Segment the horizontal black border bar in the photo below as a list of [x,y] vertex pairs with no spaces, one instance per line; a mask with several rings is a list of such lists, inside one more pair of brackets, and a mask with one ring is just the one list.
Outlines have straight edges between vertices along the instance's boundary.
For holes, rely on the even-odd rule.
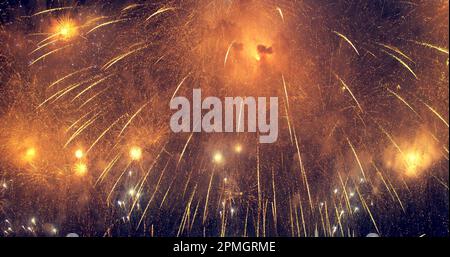
[[[397,252],[403,256],[424,252],[428,256],[442,256],[447,251],[450,240],[446,238],[312,238],[0,238],[0,248],[2,252],[8,248],[19,256],[27,254],[42,254],[46,256],[64,256],[68,255],[75,256],[145,256],[226,256],[325,256],[365,256],[369,254],[375,256],[386,256]],[[432,254],[435,250],[439,254]]]

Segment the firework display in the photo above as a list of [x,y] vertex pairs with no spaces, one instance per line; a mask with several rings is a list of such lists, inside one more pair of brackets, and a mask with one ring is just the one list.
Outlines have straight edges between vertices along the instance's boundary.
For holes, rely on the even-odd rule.
[[[354,0],[126,0],[91,1],[59,0],[12,1],[1,0],[0,9],[0,236],[167,237],[360,237],[373,236],[392,237],[449,236],[449,2],[445,0]],[[252,111],[243,107],[232,123],[211,131],[196,129],[208,113],[200,107],[198,117],[190,120],[188,130],[177,133],[171,129],[171,101],[183,97],[192,105],[188,117],[195,114],[197,88],[201,90],[202,98],[215,97],[223,101],[225,111],[227,97],[239,97],[243,100],[277,98],[277,136],[275,142],[260,142],[267,131],[260,125],[253,130],[247,121]]]

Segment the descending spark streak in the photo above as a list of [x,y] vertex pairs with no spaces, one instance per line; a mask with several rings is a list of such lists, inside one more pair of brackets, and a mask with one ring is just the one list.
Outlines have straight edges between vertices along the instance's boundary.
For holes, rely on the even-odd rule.
[[300,212],[301,217],[303,230],[305,238],[306,237],[308,237],[308,234],[306,228],[306,222],[304,216],[303,205],[301,199],[299,200]]
[[226,66],[229,55],[233,46],[235,42],[234,39],[230,44],[227,50],[224,60],[224,67]]
[[334,33],[343,39],[348,43],[350,44],[350,45],[358,55],[360,55],[359,52],[354,44],[344,35],[336,31],[333,31],[333,33]]
[[[379,122],[374,121],[378,126],[380,129],[388,138],[394,146],[399,152],[399,153],[404,157],[400,159],[405,160],[405,156],[399,145],[398,145],[389,133],[379,124],[377,123]],[[404,160],[406,167],[407,165],[407,164]]]
[[61,47],[53,50],[39,57],[30,63],[29,66],[31,66],[37,62],[52,54],[56,53],[64,49],[73,46],[71,45],[67,45],[62,47]]
[[395,96],[402,102],[416,115],[421,119],[421,117],[412,107],[407,101],[395,92],[388,88],[387,87],[387,91]]
[[194,132],[193,131],[187,140],[185,145],[184,146],[179,158],[177,164],[177,168],[179,164],[183,158],[185,152],[193,136]]
[[405,211],[405,209],[403,204],[397,192],[397,191],[392,184],[389,178],[386,178],[388,183],[392,189],[397,200],[403,211],[404,213]]
[[108,164],[97,179],[95,185],[103,181],[103,180],[115,164],[120,158],[121,157],[121,153],[118,153]]
[[119,20],[114,20],[106,22],[103,23],[96,26],[87,32],[86,35],[87,35],[98,29],[103,27],[109,25],[122,22],[124,21],[128,21],[130,19],[117,19]]
[[105,71],[107,70],[116,63],[125,58],[131,55],[148,47],[148,45],[141,47],[130,51],[120,55],[114,58],[105,64],[101,69]]
[[436,46],[432,44],[423,42],[420,42],[412,40],[410,41],[413,42],[419,45],[420,45],[433,49],[438,50],[440,52],[444,53],[448,55],[449,54],[449,50],[443,47]]
[[[309,184],[305,168],[304,167],[301,155],[300,150],[299,144],[295,127],[292,127],[293,137],[294,135],[294,140],[297,151],[299,165],[304,184],[306,187],[311,210],[313,210],[313,203],[311,195],[310,190]],[[289,97],[286,84],[285,81],[284,76],[282,76],[284,89],[286,100],[286,110],[288,117],[288,124],[290,129],[289,114],[289,108],[290,110],[289,101]]]
[[182,217],[181,223],[178,230],[177,237],[179,237],[183,232],[184,231],[187,220],[189,218],[190,214],[190,210],[191,206],[194,196],[197,191],[197,184],[196,186],[195,184],[194,189],[186,205],[184,213]]
[[93,142],[86,152],[87,153],[89,153],[96,144],[106,135],[109,131],[110,130],[121,120],[123,116],[121,116],[114,122],[105,130],[101,133],[99,137]]
[[400,58],[384,50],[380,50],[383,52],[387,54],[396,60],[404,66],[417,80],[419,79],[415,72],[412,69],[407,63]]
[[145,6],[145,4],[131,4],[127,6],[122,9],[122,11],[126,11],[137,8],[138,7]]
[[173,94],[171,98],[171,102],[174,99],[177,93],[181,87],[184,83],[186,79],[190,76],[191,73],[188,74],[188,75],[184,77],[178,85]]
[[136,111],[127,122],[122,129],[119,134],[118,136],[119,138],[126,129],[129,125],[139,114],[148,104],[149,103],[146,103]]
[[[65,131],[66,132],[68,132],[74,127],[81,121],[92,113],[96,111],[98,109],[93,109],[83,115],[69,126]],[[95,117],[98,113],[95,115],[94,115]]]
[[[142,192],[144,188],[144,184],[147,180],[148,177],[150,173],[158,162],[161,156],[165,149],[165,146],[167,145],[165,145],[161,147],[161,149],[156,157],[152,163],[144,176],[140,182],[138,188],[137,193],[139,196]],[[136,198],[131,207],[128,213],[128,216],[130,216],[134,209],[139,199],[140,198]],[[142,214],[145,215],[145,214],[146,213]]]
[[356,187],[355,188],[363,206],[368,213],[375,228],[378,234],[380,234],[380,232],[378,228],[377,224],[374,218],[370,209],[365,200],[361,194],[359,189],[360,188]]
[[155,195],[158,190],[163,177],[165,173],[166,169],[170,162],[170,159],[169,159],[166,164],[161,173],[161,174],[158,179],[157,183],[153,192],[144,210],[142,215],[141,216],[140,220],[138,223],[137,228],[139,228],[144,218],[146,213],[147,213],[149,207],[153,200]]
[[116,74],[111,74],[98,80],[93,83],[84,89],[79,93],[72,99],[72,103],[74,101],[82,95],[93,88],[97,85],[100,84],[111,77],[115,75]]
[[342,187],[342,190],[344,194],[346,206],[348,211],[350,212],[348,213],[352,213],[351,210],[350,202],[346,187],[343,180],[341,175],[339,171],[338,173],[338,177]]
[[[59,33],[52,33],[54,34],[50,34],[50,35],[39,42],[37,44],[38,47],[42,45],[45,45],[47,41],[52,39],[60,35]],[[47,35],[49,34],[44,34]]]
[[353,99],[357,105],[361,112],[364,112],[359,102],[356,98],[352,91],[342,79],[336,74],[335,75],[336,77],[341,83],[344,87],[350,94]]
[[73,76],[81,73],[88,70],[93,68],[95,66],[89,66],[89,67],[81,69],[77,71],[71,73],[55,81],[47,87],[50,88],[51,88],[57,84]]
[[106,88],[93,95],[93,96],[88,99],[77,108],[79,109],[80,111],[83,107],[94,99],[98,97],[100,95],[107,91],[107,90],[111,88],[111,86],[107,86]]
[[284,75],[282,75],[282,78],[285,95],[285,107],[286,117],[288,125],[288,129],[290,137],[291,144],[293,144],[293,139],[291,123],[290,116],[289,103],[289,99],[286,82],[285,81]]
[[422,103],[436,115],[447,127],[449,127],[449,123],[443,118],[441,114],[440,114],[434,109],[429,105],[426,103],[422,101]]
[[379,45],[395,52],[407,59],[409,60],[409,61],[414,63],[414,62],[408,55],[404,54],[401,50],[396,47],[389,45],[388,45],[381,43],[376,43]]
[[256,155],[257,160],[256,167],[257,185],[258,205],[258,210],[257,215],[258,215],[257,219],[256,236],[259,237],[260,224],[260,220],[262,203],[261,187],[260,178],[260,151],[259,144],[257,144]]
[[275,228],[275,231],[277,231],[277,217],[278,219],[277,212],[277,206],[276,193],[275,178],[274,169],[272,166],[272,187],[273,199],[272,206],[273,220]]
[[355,157],[359,166],[361,172],[365,181],[367,181],[366,175],[365,174],[364,169],[360,160],[354,147],[350,141],[349,138],[346,138],[349,145],[350,146]]
[[53,40],[39,46],[28,54],[31,55],[36,52],[45,47],[55,43],[60,40],[58,39],[54,39],[56,40]]
[[276,9],[278,12],[283,22],[285,22],[285,20],[283,12],[281,8],[280,7],[276,7]]
[[96,121],[100,116],[99,114],[103,111],[101,111],[96,114],[90,119],[77,129],[67,141],[64,146],[65,149],[76,137],[77,137],[86,129]]
[[161,8],[152,14],[148,17],[147,17],[145,21],[147,21],[156,16],[163,13],[168,11],[172,11],[176,10],[176,8],[170,7],[163,7]]
[[73,84],[72,84],[58,91],[49,97],[36,107],[36,109],[38,109],[40,108],[50,101],[53,100],[54,103],[56,101],[68,93],[79,87],[85,83],[86,83],[93,80],[92,78]]
[[111,189],[106,199],[106,202],[109,207],[110,201],[110,199],[118,184],[121,179],[126,172],[129,166],[131,165],[132,161],[130,161],[126,166],[124,170],[123,170],[118,178]]
[[71,7],[70,6],[66,7],[61,7],[49,9],[38,12],[32,15],[31,16],[31,17],[40,15],[56,11],[66,10],[68,9],[72,9],[75,7]]
[[436,179],[440,185],[441,184],[445,188],[448,190],[449,190],[449,186],[446,184],[445,183],[442,179],[440,179],[434,175],[431,176]]
[[208,205],[212,183],[214,176],[215,171],[213,170],[211,173],[211,177],[209,183],[206,197],[205,202],[202,224],[204,225],[206,221],[207,215]]

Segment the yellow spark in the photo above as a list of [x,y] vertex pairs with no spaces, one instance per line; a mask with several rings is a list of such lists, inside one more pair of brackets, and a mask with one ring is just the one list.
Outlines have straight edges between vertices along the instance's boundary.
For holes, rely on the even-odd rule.
[[436,46],[432,44],[424,42],[412,41],[413,42],[419,45],[421,45],[429,48],[434,49],[440,52],[444,53],[448,55],[449,54],[449,50],[443,47]]
[[31,66],[37,62],[41,60],[50,55],[60,51],[73,45],[67,45],[65,46],[64,46],[60,48],[53,50],[39,57],[30,63],[29,66]]
[[75,8],[73,7],[60,7],[58,8],[54,8],[41,11],[36,13],[30,16],[33,16],[31,17],[44,14],[56,11],[65,10]]
[[225,67],[230,53],[233,46],[235,42],[234,39],[230,44],[227,50],[224,60],[224,67]]
[[333,31],[333,33],[334,33],[343,39],[348,43],[349,43],[354,50],[358,55],[360,55],[359,52],[353,43],[344,35],[336,31]]
[[284,16],[284,15],[281,8],[279,7],[276,8],[283,22],[285,21]]
[[75,75],[90,69],[94,67],[95,66],[89,66],[91,67],[84,68],[80,70],[78,70],[67,75],[57,80],[47,87],[50,88],[61,82],[66,79],[71,77]]
[[127,6],[122,9],[122,11],[125,11],[137,8],[138,7],[144,6],[144,4],[131,4]]
[[64,148],[66,147],[78,136],[88,127],[96,121],[100,116],[101,111],[96,114],[90,119],[86,121],[83,125],[78,128],[67,141],[64,146]]
[[108,69],[116,63],[130,55],[131,55],[141,50],[145,49],[148,45],[146,45],[146,46],[135,49],[120,55],[114,58],[105,64],[102,68],[102,70],[106,70]]
[[174,93],[171,98],[172,101],[173,99],[176,95],[178,91],[185,81],[190,75],[190,73],[185,77],[184,77],[178,85],[175,91],[174,92]]
[[402,102],[410,109],[420,118],[421,118],[421,117],[412,107],[407,101],[395,92],[388,88],[387,87],[388,92],[389,92],[395,96]]
[[165,12],[169,11],[173,11],[177,8],[169,7],[163,7],[161,8],[154,13],[148,17],[147,17],[145,21],[147,21],[156,16]]
[[116,121],[111,124],[108,128],[103,131],[100,135],[92,144],[89,148],[86,153],[90,152],[95,145],[106,135],[108,131],[112,129],[112,127],[113,127],[119,122],[122,117],[119,117]]
[[356,98],[352,91],[342,79],[336,74],[335,75],[339,81],[340,81],[342,85],[350,94],[356,103],[358,107],[361,111],[362,112],[364,112],[360,104]]
[[84,89],[79,93],[72,99],[72,102],[78,98],[86,92],[88,91],[97,85],[100,84],[111,77],[115,75],[116,74],[111,74],[98,80],[94,82],[90,85]]
[[437,111],[427,104],[423,102],[440,120],[448,127],[449,127],[449,123],[444,119],[442,115],[440,115]]
[[364,180],[367,180],[366,177],[362,164],[360,160],[356,151],[356,150],[353,145],[349,139],[350,138],[346,138],[348,143],[351,148],[354,155],[360,168],[360,170],[363,176]]
[[409,65],[404,62],[403,60],[396,56],[384,50],[380,50],[382,51],[390,56],[396,60],[404,66],[418,81],[418,77]]
[[236,144],[234,148],[235,152],[237,153],[241,153],[243,150],[243,146],[240,144]]
[[102,23],[96,26],[87,32],[86,35],[89,34],[98,29],[105,26],[117,23],[129,20],[130,19],[116,19],[118,20],[114,20]]
[[121,136],[124,131],[125,131],[128,126],[139,113],[145,108],[148,103],[145,104],[130,118],[124,126],[120,133],[119,132],[119,137]]
[[56,40],[53,40],[39,46],[31,52],[28,54],[31,55],[36,52],[45,47],[54,43],[58,41],[58,39],[54,39]]
[[384,44],[380,43],[377,43],[377,44],[386,48],[395,52],[412,62],[414,62],[411,58],[402,52],[401,50],[394,46]]

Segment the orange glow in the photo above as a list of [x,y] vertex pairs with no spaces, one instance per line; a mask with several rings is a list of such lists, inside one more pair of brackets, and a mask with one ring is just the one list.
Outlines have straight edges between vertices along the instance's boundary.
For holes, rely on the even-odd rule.
[[223,161],[223,157],[222,153],[218,152],[216,152],[213,157],[213,161],[216,163],[222,163]]
[[387,166],[401,173],[410,178],[414,178],[419,176],[433,165],[436,161],[440,159],[440,154],[438,150],[438,147],[433,139],[429,137],[426,133],[423,132],[419,134],[412,140],[399,141],[399,148],[395,147],[385,152],[385,162]]
[[142,149],[140,147],[136,147],[136,146],[131,148],[129,154],[131,159],[134,161],[140,160],[142,157]]
[[76,36],[77,32],[77,28],[73,21],[67,19],[59,22],[56,28],[56,32],[55,33],[60,36],[63,40],[68,40]]
[[37,152],[35,148],[33,147],[31,147],[27,149],[23,157],[24,161],[29,162],[33,161],[35,158],[37,154]]

